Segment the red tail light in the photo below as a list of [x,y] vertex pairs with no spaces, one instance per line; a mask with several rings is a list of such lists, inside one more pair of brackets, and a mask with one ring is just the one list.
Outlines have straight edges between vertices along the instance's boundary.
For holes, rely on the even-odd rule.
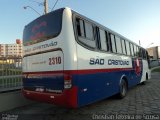
[[64,74],[64,88],[67,89],[71,88],[72,86],[72,76],[69,74]]

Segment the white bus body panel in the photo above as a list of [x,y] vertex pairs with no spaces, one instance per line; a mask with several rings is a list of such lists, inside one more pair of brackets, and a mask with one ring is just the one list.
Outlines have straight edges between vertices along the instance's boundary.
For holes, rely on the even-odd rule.
[[[39,52],[49,51],[52,50],[54,51],[50,53],[49,54],[47,53],[40,54],[24,57],[23,62],[23,72],[34,72],[45,71],[54,70],[52,71],[62,70],[62,65],[64,70],[76,70],[77,68],[77,56],[76,47],[76,43],[74,35],[73,27],[72,22],[72,13],[70,9],[68,8],[66,9],[64,9],[63,13],[62,28],[60,34],[56,37],[39,43],[28,46],[25,46],[23,52],[24,50],[24,55],[33,54]],[[63,61],[59,67],[59,65],[55,66],[49,66],[49,58],[56,57],[61,56]],[[57,52],[53,50],[55,50],[57,49],[61,49],[63,51],[61,52]],[[43,63],[38,65],[32,63]],[[56,68],[54,69],[52,69],[52,67]],[[45,62],[45,65],[44,63],[42,62]]]
[[[77,45],[78,57],[78,68],[79,70],[88,69],[107,69],[122,68],[132,68],[132,63],[131,58],[130,58],[126,56],[122,56],[114,54],[108,53],[101,53],[93,51],[86,49],[83,47],[79,45]],[[116,60],[129,61],[129,64],[127,65],[108,65],[108,60]],[[104,64],[102,65],[98,64],[92,65],[90,64],[90,60],[91,58],[98,59],[104,59]]]
[[52,51],[50,52],[44,53],[36,55],[32,55],[32,56],[25,57],[23,61],[24,61],[25,65],[23,68],[23,71],[26,72],[43,72],[44,70],[47,71],[62,71],[63,69],[63,55],[62,51]]

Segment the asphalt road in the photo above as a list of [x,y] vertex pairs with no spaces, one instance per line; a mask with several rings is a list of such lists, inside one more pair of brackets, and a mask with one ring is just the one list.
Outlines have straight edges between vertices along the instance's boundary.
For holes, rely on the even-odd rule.
[[81,108],[75,109],[70,109],[57,106],[48,104],[40,103],[36,103],[29,106],[20,107],[7,112],[1,113],[1,119],[3,120],[7,120],[3,118],[15,118],[11,120],[83,120],[83,119],[87,120],[92,119],[115,119],[119,120],[124,119],[135,119],[160,120],[160,73],[152,73],[152,79],[148,81],[147,81],[146,85],[138,85],[134,87],[129,90],[127,96],[123,99],[118,99],[114,96],[87,106]]

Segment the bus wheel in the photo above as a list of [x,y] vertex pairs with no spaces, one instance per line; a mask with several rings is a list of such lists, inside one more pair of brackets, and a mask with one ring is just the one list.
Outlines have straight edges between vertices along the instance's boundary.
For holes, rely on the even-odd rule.
[[127,92],[127,84],[125,80],[123,79],[122,78],[120,85],[120,91],[118,95],[120,99],[124,98],[126,96]]
[[146,83],[148,79],[148,73],[146,73],[146,80],[141,83],[141,85],[146,85]]
[[144,81],[140,84],[142,85],[146,85],[146,81]]

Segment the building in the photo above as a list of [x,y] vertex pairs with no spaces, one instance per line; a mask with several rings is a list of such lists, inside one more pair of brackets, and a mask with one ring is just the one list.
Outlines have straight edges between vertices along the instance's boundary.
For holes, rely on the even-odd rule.
[[21,40],[17,39],[15,44],[0,44],[0,57],[22,57],[22,44]]
[[156,47],[147,48],[148,54],[149,55],[151,59],[156,59],[154,60],[160,59],[160,46],[154,46]]

